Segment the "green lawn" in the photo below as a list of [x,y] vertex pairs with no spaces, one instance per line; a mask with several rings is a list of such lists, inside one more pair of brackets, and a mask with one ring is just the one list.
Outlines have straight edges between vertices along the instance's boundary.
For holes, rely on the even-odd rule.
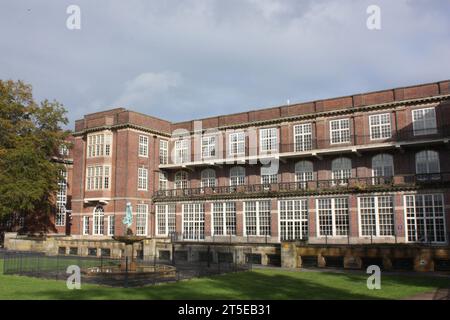
[[221,275],[207,278],[195,279],[168,284],[138,288],[113,288],[95,285],[82,284],[82,290],[68,290],[64,281],[47,280],[18,276],[7,276],[2,274],[3,268],[2,260],[0,260],[0,299],[398,299],[419,293],[431,291],[438,287],[450,288],[450,278],[423,276],[382,276],[382,290],[368,290],[366,286],[367,275],[363,274],[342,274],[318,272],[304,272],[286,271],[278,269],[262,269],[234,274]]

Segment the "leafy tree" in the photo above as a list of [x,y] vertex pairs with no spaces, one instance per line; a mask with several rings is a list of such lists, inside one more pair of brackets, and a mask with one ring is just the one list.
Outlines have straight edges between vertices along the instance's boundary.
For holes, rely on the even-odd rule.
[[45,100],[39,103],[35,102],[32,95],[32,87],[20,81],[0,81],[0,221],[11,221],[13,216],[23,217],[25,223],[23,231],[44,233],[53,228],[50,217],[54,212],[54,198],[58,187],[57,182],[60,177],[61,164],[53,160],[58,156],[60,146],[66,144],[65,140],[69,133],[60,127],[68,123],[64,107],[58,102]]

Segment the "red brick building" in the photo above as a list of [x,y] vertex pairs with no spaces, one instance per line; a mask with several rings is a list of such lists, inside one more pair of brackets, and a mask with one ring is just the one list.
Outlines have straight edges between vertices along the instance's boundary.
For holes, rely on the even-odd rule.
[[75,124],[73,155],[72,204],[71,234],[82,238],[107,239],[114,235],[124,235],[123,221],[127,203],[131,204],[133,215],[132,233],[149,238],[170,238],[182,241],[274,244],[284,240],[303,240],[310,244],[415,243],[427,243],[439,246],[447,244],[450,221],[450,194],[448,189],[450,174],[450,81],[439,82],[251,111],[178,123],[174,123],[121,108],[87,115]]

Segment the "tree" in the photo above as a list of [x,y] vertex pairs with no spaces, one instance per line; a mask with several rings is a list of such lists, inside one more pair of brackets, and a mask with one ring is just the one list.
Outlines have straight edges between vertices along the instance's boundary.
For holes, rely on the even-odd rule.
[[58,188],[57,181],[61,178],[60,171],[63,167],[53,160],[58,156],[60,145],[67,145],[65,140],[70,132],[63,130],[61,126],[68,124],[67,112],[59,102],[45,100],[39,103],[35,102],[32,95],[32,87],[20,81],[0,81],[0,221],[11,220],[13,216],[20,216],[25,222],[24,231],[45,233],[50,229],[54,230],[50,217],[55,212],[54,197]]

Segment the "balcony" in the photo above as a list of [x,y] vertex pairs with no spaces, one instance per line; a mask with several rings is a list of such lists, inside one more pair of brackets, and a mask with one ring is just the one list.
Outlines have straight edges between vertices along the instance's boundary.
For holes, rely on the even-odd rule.
[[413,144],[448,143],[450,138],[450,127],[439,127],[434,129],[417,130],[407,129],[400,130],[388,138],[374,139],[369,135],[349,135],[347,139],[341,143],[335,143],[329,139],[320,139],[312,136],[305,138],[300,142],[284,144],[278,144],[274,150],[268,151],[262,151],[257,145],[247,145],[243,153],[233,155],[229,154],[229,150],[225,148],[215,150],[214,156],[205,157],[200,153],[195,153],[191,155],[192,157],[187,156],[183,161],[174,161],[174,159],[169,159],[169,163],[161,164],[159,168],[166,169],[175,169],[186,167],[217,165],[229,163],[243,162],[265,158],[285,158],[302,156],[316,156],[320,158],[321,155],[346,152],[349,153],[356,153],[366,150],[371,150],[379,148],[401,148],[405,146]]
[[357,192],[389,191],[402,190],[413,190],[428,187],[446,186],[450,181],[450,172],[446,173],[421,174],[405,175],[398,175],[391,177],[362,177],[332,180],[318,180],[303,182],[285,182],[270,184],[259,184],[232,186],[223,186],[199,188],[192,188],[165,190],[160,190],[155,192],[154,197],[154,201],[161,201],[184,198],[193,199],[230,197],[234,198],[251,196],[292,195],[333,194]]

